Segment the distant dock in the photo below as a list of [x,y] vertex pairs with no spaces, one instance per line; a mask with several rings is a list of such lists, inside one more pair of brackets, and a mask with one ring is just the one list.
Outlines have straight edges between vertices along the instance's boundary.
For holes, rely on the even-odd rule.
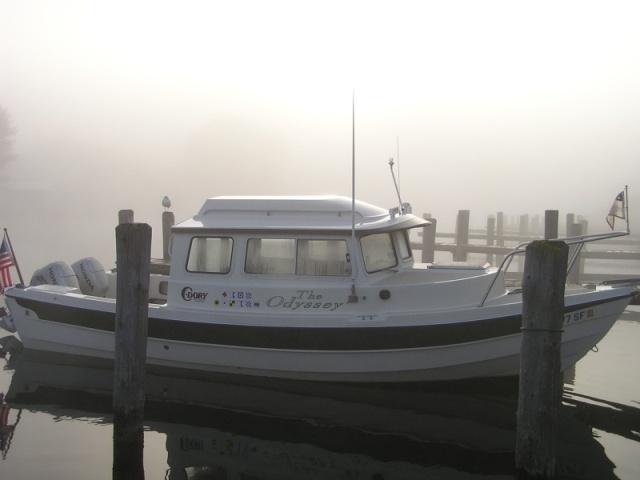
[[[419,242],[412,242],[412,249],[422,252],[422,262],[433,263],[443,252],[451,254],[451,260],[455,262],[468,262],[471,256],[476,261],[485,261],[493,265],[499,265],[505,256],[512,252],[521,244],[535,240],[559,238],[559,229],[558,212],[553,210],[545,212],[544,220],[537,216],[522,215],[517,217],[518,221],[507,223],[503,213],[488,217],[485,229],[472,231],[469,227],[471,215],[469,210],[460,210],[457,216],[455,233],[437,231],[437,220],[429,214],[424,214],[423,218],[430,220],[433,224],[423,228],[419,234]],[[569,283],[595,283],[640,277],[640,238],[632,235],[590,243],[580,252],[577,263],[572,270],[568,278]],[[577,237],[587,234],[588,222],[573,214],[568,213],[562,237]],[[521,261],[514,260],[506,275],[509,280],[516,281],[521,279],[524,256]]]

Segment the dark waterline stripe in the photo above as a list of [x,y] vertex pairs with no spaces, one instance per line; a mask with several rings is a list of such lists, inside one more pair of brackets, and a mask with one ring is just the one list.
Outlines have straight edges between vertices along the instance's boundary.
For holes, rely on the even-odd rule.
[[[446,324],[412,326],[356,327],[291,327],[232,325],[160,319],[150,317],[148,321],[148,334],[150,338],[196,343],[274,349],[336,351],[382,350],[445,346],[472,342],[513,335],[520,332],[522,321],[521,314],[496,318]],[[16,298],[17,303],[23,308],[34,311],[41,320],[68,325],[79,326],[104,331],[115,332],[115,314],[25,299]],[[565,308],[565,313],[615,301],[620,297]]]

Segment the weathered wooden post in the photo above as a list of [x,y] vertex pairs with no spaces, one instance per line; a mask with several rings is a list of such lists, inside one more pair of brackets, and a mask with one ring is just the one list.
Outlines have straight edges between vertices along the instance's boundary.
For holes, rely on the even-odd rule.
[[422,227],[422,263],[433,263],[436,253],[436,228],[438,225],[438,219],[432,218],[430,213],[423,213],[422,218],[431,222],[431,225],[427,225],[426,227]]
[[532,476],[553,477],[555,465],[555,444],[558,410],[561,399],[562,383],[560,350],[561,346],[564,304],[565,278],[568,259],[568,247],[565,242],[540,240],[527,245],[523,287],[522,337],[515,462],[517,468]]
[[[571,270],[568,274],[567,283],[572,284],[577,284],[579,283],[583,268],[583,261],[580,260],[580,255],[574,264]],[[575,223],[568,226],[567,237],[578,237],[583,234],[582,229],[582,224]],[[570,255],[574,255],[573,254],[577,247],[577,245],[570,246]]]
[[531,226],[530,231],[535,234],[539,233],[540,231],[540,216],[538,215],[534,215],[531,221]]
[[523,237],[528,235],[529,233],[529,216],[528,214],[524,214],[519,217],[519,235]]
[[[504,212],[498,212],[496,219],[496,245],[502,247],[505,245],[504,234]],[[502,262],[505,256],[501,254],[496,254],[496,265]]]
[[[495,242],[495,231],[496,221],[495,217],[490,215],[487,220],[487,246],[493,246]],[[485,256],[488,263],[493,264],[494,258],[493,254],[489,253]]]
[[116,294],[114,377],[113,404],[114,444],[113,479],[144,479],[143,458],[143,448],[144,440],[143,429],[145,394],[145,379],[150,263],[151,239],[151,229],[148,224],[124,223],[116,227],[116,243],[118,272]]
[[469,242],[469,232],[470,210],[459,210],[456,223],[455,241],[456,247],[453,257],[453,261],[461,261],[463,262],[467,260],[467,249]]
[[578,222],[582,227],[582,235],[587,235],[589,231],[588,228],[588,220],[579,217]]
[[437,222],[437,219],[431,217],[431,214],[423,214],[423,219],[430,220],[431,225],[423,227],[422,232],[422,262],[427,263],[433,263],[435,256],[435,246]]
[[559,212],[556,210],[545,210],[545,225],[544,238],[548,240],[558,238],[558,218]]
[[571,227],[575,222],[575,214],[569,212],[566,216],[566,222],[565,229],[566,235],[567,237],[571,236],[570,233]]
[[170,259],[170,251],[171,229],[175,222],[175,218],[173,212],[167,211],[162,213],[163,248],[163,259],[168,262]]
[[118,224],[131,223],[135,222],[134,221],[134,211],[129,209],[125,209],[127,210],[120,210],[118,216]]
[[[529,214],[524,214],[519,216],[519,228],[518,233],[521,238],[519,242],[525,241],[525,237],[529,234]],[[516,255],[517,269],[518,272],[522,272],[524,269],[523,264],[524,260],[521,255]]]

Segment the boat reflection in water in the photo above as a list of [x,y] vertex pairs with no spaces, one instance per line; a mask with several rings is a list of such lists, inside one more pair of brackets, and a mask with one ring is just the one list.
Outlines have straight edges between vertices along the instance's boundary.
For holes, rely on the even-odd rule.
[[[200,372],[150,367],[147,374],[146,430],[166,435],[167,479],[272,479],[357,478],[378,479],[469,478],[489,475],[493,478],[516,478],[515,463],[517,379],[457,383],[383,386],[294,382],[218,375]],[[26,409],[77,422],[97,417],[110,424],[113,369],[108,361],[24,351],[14,358],[10,367],[15,369],[6,401],[12,410]],[[572,397],[570,406],[565,402],[561,408],[557,454],[559,477],[615,479],[613,464],[593,436],[591,427],[576,416],[576,407],[607,410]],[[27,430],[21,435],[38,435]],[[33,462],[41,461],[34,452]]]

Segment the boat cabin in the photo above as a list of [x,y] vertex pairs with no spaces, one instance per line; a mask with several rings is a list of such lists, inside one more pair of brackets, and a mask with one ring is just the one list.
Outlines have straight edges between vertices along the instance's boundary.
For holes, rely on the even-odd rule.
[[319,197],[219,197],[207,199],[198,213],[193,217],[173,227],[171,285],[168,302],[185,302],[185,288],[207,297],[212,293],[208,288],[221,285],[240,289],[240,285],[266,288],[265,281],[279,288],[287,284],[294,288],[310,288],[316,285],[340,285],[344,292],[349,284],[357,277],[373,276],[383,271],[400,269],[413,264],[408,229],[430,224],[397,208],[387,210],[345,197],[325,196]]

